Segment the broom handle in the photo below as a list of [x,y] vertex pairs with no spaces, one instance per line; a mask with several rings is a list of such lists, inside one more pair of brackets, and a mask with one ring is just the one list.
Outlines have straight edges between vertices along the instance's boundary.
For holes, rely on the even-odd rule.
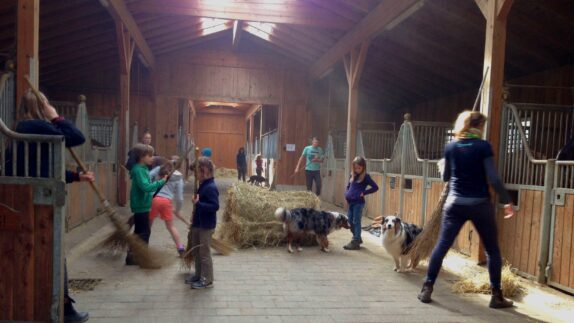
[[[100,201],[105,207],[109,207],[110,205],[109,201],[107,200],[93,181],[88,182],[92,188],[97,195]],[[41,94],[34,86],[27,75],[25,75],[24,78],[28,84],[31,90],[40,102],[46,102]],[[82,171],[82,172],[87,173],[88,171],[86,167],[71,147],[68,147],[68,150],[73,158],[76,162]]]
[[198,167],[199,165],[198,161],[199,155],[199,148],[196,147],[195,150],[194,172],[194,192],[196,196],[198,194],[199,182],[199,177],[198,175],[199,171]]
[[482,81],[479,88],[477,96],[474,103],[472,111],[476,111],[478,107],[479,98],[480,98],[485,81],[490,67],[487,67],[484,74]]

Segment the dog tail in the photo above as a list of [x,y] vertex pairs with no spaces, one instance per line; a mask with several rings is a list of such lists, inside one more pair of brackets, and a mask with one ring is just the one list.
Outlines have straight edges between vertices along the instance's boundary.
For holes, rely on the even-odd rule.
[[282,207],[278,207],[275,212],[275,216],[279,221],[284,222],[288,219],[289,213],[287,209]]

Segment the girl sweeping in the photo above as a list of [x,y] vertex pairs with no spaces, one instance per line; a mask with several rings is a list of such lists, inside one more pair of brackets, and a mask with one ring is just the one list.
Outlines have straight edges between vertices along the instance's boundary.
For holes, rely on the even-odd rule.
[[365,205],[365,196],[374,193],[378,191],[378,186],[366,171],[366,160],[362,157],[358,156],[353,160],[352,165],[353,170],[346,188],[345,196],[348,207],[348,217],[353,237],[350,243],[344,246],[344,249],[349,250],[359,250],[362,243],[361,234],[362,226],[361,228],[362,211]]
[[256,157],[255,163],[256,165],[256,172],[257,176],[262,176],[263,168],[263,160],[261,154],[258,154]]
[[427,276],[418,298],[423,303],[430,303],[433,287],[442,265],[442,261],[465,222],[470,220],[476,229],[485,248],[488,259],[488,267],[492,292],[490,303],[490,308],[505,308],[513,306],[513,302],[503,298],[501,287],[501,273],[502,261],[497,239],[497,229],[494,207],[490,200],[489,191],[489,181],[505,205],[504,204],[505,219],[512,217],[514,213],[511,200],[495,170],[491,145],[486,141],[481,139],[486,121],[486,117],[479,112],[465,111],[458,116],[454,127],[455,139],[445,147],[443,180],[449,183],[449,193],[443,211],[443,215],[439,240],[432,253],[429,264]]
[[[181,211],[183,204],[183,189],[184,185],[183,176],[180,172],[176,170],[172,173],[174,169],[174,160],[168,161],[164,158],[156,157],[159,165],[153,168],[150,172],[150,178],[157,180],[165,177],[171,174],[167,182],[159,191],[153,199],[149,219],[151,228],[156,217],[159,215],[164,222],[167,229],[170,233],[180,256],[185,252],[185,247],[182,243],[179,233],[173,222],[174,214],[179,218],[182,218]],[[175,201],[175,213],[172,201]]]
[[191,284],[191,289],[203,289],[213,287],[213,266],[210,247],[213,233],[216,226],[216,213],[219,209],[219,193],[214,180],[214,165],[207,157],[200,157],[198,160],[198,176],[200,184],[197,195],[192,199],[195,206],[195,213],[193,217],[191,232],[191,248],[195,262],[195,273],[186,279],[186,283]]

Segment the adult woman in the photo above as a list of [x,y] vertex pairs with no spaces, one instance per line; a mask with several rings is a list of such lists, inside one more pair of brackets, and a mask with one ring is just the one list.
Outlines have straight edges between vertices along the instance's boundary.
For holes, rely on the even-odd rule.
[[458,116],[454,129],[455,139],[445,147],[445,166],[442,179],[449,182],[449,194],[443,210],[443,217],[439,241],[434,249],[429,263],[427,276],[421,292],[418,296],[419,300],[424,303],[430,303],[433,286],[442,265],[442,261],[465,222],[469,220],[473,223],[484,245],[488,259],[488,267],[492,291],[492,297],[490,303],[490,308],[507,308],[513,305],[512,301],[506,300],[502,297],[501,282],[501,273],[502,261],[497,239],[497,230],[494,207],[490,201],[488,184],[491,184],[504,203],[505,218],[510,218],[514,214],[512,202],[494,168],[492,146],[486,141],[481,139],[486,120],[485,116],[479,112],[465,111]]
[[246,181],[247,163],[246,158],[245,151],[243,147],[241,147],[238,152],[236,156],[236,162],[238,174],[238,179],[239,181],[243,180],[244,183]]

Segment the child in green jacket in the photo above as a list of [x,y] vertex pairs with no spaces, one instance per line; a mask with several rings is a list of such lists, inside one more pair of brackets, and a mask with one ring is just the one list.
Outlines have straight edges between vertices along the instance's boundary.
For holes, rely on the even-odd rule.
[[[165,184],[166,176],[162,179],[151,183],[149,173],[149,166],[153,161],[153,147],[143,144],[136,144],[132,150],[137,162],[130,171],[130,175],[132,182],[130,196],[130,206],[134,216],[134,233],[140,237],[146,244],[149,243],[150,234],[149,213],[151,208],[153,195],[157,189]],[[134,260],[132,254],[129,250],[125,261],[126,265],[137,265]]]

